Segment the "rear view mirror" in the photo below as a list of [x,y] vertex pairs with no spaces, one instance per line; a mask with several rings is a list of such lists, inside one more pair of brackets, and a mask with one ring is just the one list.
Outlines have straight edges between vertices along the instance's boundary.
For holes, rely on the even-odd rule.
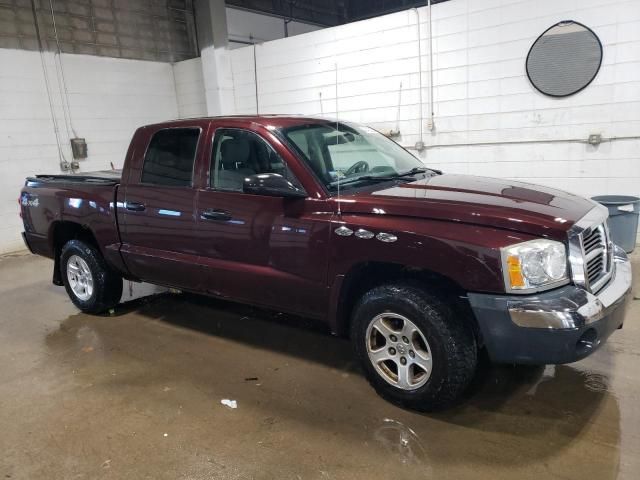
[[262,174],[256,174],[246,177],[243,183],[243,193],[270,196],[292,198],[307,198],[307,193],[302,189],[297,187],[281,175],[274,173],[266,173]]

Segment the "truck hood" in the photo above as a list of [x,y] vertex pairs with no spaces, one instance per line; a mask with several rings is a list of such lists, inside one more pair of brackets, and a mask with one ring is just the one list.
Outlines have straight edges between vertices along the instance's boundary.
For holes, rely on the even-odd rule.
[[396,183],[390,188],[388,182],[384,187],[377,190],[344,195],[340,201],[342,211],[346,213],[372,213],[459,222],[507,229],[534,235],[561,239],[566,238],[566,231],[596,205],[591,200],[559,190],[531,184],[501,179],[465,175],[443,174],[403,183]]

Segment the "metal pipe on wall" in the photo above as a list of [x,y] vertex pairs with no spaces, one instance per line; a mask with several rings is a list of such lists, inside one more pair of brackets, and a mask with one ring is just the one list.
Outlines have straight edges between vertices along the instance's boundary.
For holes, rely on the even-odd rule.
[[60,165],[61,169],[66,170],[69,168],[69,163],[66,159],[63,151],[60,139],[60,133],[52,98],[51,88],[49,80],[48,71],[44,54],[44,47],[42,41],[41,33],[39,25],[35,0],[31,0],[32,13],[34,22],[40,57],[42,66],[44,80],[53,128],[56,141]]
[[459,147],[490,146],[516,145],[531,144],[551,144],[570,143],[587,144],[596,147],[601,143],[629,140],[640,140],[640,136],[613,136],[609,137],[599,137],[596,143],[587,138],[545,139],[528,139],[516,140],[494,141],[480,142],[464,143],[436,144],[426,145],[421,149],[419,149],[414,146],[402,146],[408,150],[418,150],[420,151],[438,148]]
[[432,4],[431,0],[427,1],[429,20],[429,32],[428,36],[429,42],[429,62],[430,86],[429,84],[430,92],[429,99],[430,111],[429,130],[433,131],[435,127],[434,118],[434,107],[433,96],[434,88],[433,61],[433,43],[432,20]]
[[[413,148],[418,151],[422,151],[425,149],[424,134],[424,124],[423,85],[423,77],[421,35],[420,14],[418,8],[413,8],[416,14],[417,24],[418,48],[419,89],[419,101],[420,105],[419,112],[419,140]],[[428,129],[433,132],[435,127],[433,94],[434,90],[433,73],[433,45],[432,22],[432,5],[431,0],[427,0],[428,16],[428,22],[429,28],[427,37],[429,44],[429,73],[430,77],[429,84],[429,112]]]
[[[54,53],[54,63],[56,63],[56,73],[58,81],[58,89],[63,100],[62,102],[63,112],[65,120],[65,127],[67,130],[67,135],[70,139],[69,127],[74,137],[78,136],[73,125],[70,106],[69,97],[64,70],[62,55],[62,51],[60,45],[54,9],[53,0],[49,0],[49,3],[56,46],[56,52]],[[57,62],[55,62],[56,54],[57,56]]]
[[[423,100],[423,88],[422,65],[421,31],[419,10],[416,8],[412,8],[416,14],[417,24],[418,50],[418,58],[419,80],[419,101],[420,105],[419,112],[419,141],[421,145],[424,145],[424,118],[423,107],[424,109]],[[421,149],[419,145],[416,145],[416,149]]]
[[598,139],[598,143],[592,143],[589,139],[581,138],[555,139],[534,139],[512,140],[484,142],[461,143],[453,144],[434,144],[424,147],[427,149],[451,147],[474,146],[495,146],[508,145],[531,144],[567,143],[577,143],[593,145],[594,147],[601,143],[625,140],[640,140],[640,136],[613,136],[611,137],[602,137]]

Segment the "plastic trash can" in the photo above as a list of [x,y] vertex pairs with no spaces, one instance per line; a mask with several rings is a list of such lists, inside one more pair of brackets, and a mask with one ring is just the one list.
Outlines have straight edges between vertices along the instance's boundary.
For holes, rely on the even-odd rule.
[[640,214],[640,198],[633,196],[611,195],[600,196],[592,197],[593,200],[598,202],[607,207],[609,214],[608,225],[612,241],[623,249],[630,254],[635,248],[638,225],[638,218]]

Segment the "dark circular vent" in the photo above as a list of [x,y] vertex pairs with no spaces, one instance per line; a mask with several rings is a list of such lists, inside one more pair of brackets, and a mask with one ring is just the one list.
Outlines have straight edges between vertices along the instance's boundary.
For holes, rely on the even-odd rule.
[[544,94],[556,97],[562,97],[571,95],[585,88],[595,77],[600,67],[602,60],[602,44],[596,35],[591,29],[575,21],[562,21],[549,28],[534,42],[527,56],[526,65],[527,74],[534,87]]

